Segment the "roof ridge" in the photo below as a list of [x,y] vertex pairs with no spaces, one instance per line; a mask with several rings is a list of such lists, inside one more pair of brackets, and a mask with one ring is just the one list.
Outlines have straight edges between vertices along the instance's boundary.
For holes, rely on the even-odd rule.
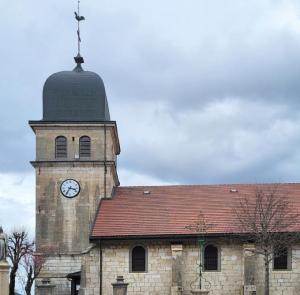
[[158,188],[187,187],[202,187],[207,186],[205,187],[211,186],[215,187],[242,186],[252,186],[259,185],[257,186],[266,185],[300,185],[300,182],[274,182],[266,183],[268,182],[264,182],[260,183],[238,183],[210,184],[184,184],[164,185],[141,185],[133,186],[135,185],[124,186],[120,186],[117,188]]

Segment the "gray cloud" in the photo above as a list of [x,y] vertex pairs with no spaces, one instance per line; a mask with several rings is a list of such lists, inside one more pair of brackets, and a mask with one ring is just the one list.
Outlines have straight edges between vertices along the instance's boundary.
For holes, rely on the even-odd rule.
[[[295,1],[254,0],[248,3],[244,1],[181,1],[107,0],[93,3],[82,2],[82,12],[88,20],[82,26],[83,52],[86,61],[85,68],[99,73],[105,81],[112,117],[117,120],[120,133],[122,152],[119,165],[122,177],[126,178],[130,175],[139,182],[196,183],[283,181],[298,181],[299,147],[300,140],[299,125],[300,30],[299,4]],[[0,161],[0,171],[31,171],[28,161],[34,158],[34,135],[27,125],[27,119],[41,119],[42,87],[48,75],[56,71],[70,69],[74,66],[72,60],[76,50],[76,29],[73,17],[75,2],[54,0],[50,2],[33,0],[25,1],[17,0],[12,3],[0,4],[3,14],[0,26],[4,27],[0,52],[2,59],[0,78],[1,99],[0,104],[1,140],[0,151],[3,156]],[[121,183],[131,183],[128,179],[121,179]]]

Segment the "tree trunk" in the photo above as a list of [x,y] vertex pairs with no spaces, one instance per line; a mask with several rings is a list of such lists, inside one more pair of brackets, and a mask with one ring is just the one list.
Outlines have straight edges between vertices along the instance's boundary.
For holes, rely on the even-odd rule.
[[31,295],[31,290],[33,282],[34,279],[32,278],[33,272],[33,270],[31,266],[29,267],[29,271],[27,275],[27,282],[25,287],[25,291],[26,295]]
[[270,275],[269,260],[269,252],[268,254],[265,250],[264,258],[265,268],[265,280],[264,291],[264,295],[269,295],[269,279]]
[[33,282],[33,280],[28,280],[25,287],[25,291],[26,295],[31,295],[31,291]]
[[11,270],[10,276],[9,291],[9,295],[15,295],[15,280],[16,274],[18,269],[14,266],[13,266]]

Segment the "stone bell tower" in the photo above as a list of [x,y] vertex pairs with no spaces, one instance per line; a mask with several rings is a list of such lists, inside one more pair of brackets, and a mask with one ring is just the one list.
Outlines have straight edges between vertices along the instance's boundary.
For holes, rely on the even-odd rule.
[[73,71],[64,71],[56,73],[50,76],[45,83],[43,91],[43,119],[38,121],[28,121],[36,136],[36,160],[31,162],[36,172],[36,240],[38,253],[47,251],[50,255],[37,283],[37,293],[44,294],[47,286],[57,295],[70,294],[71,287],[70,281],[66,278],[68,274],[80,272],[81,266],[81,254],[90,246],[89,239],[90,230],[101,198],[107,198],[111,197],[113,190],[119,183],[116,167],[117,156],[120,151],[116,122],[110,120],[109,112],[105,89],[102,79],[95,73],[82,70],[83,59],[79,54],[75,59],[77,65]]

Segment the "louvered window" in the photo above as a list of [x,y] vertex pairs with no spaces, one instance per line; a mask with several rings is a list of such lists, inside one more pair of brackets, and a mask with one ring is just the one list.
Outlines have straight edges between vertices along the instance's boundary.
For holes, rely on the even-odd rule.
[[274,264],[274,270],[287,270],[288,268],[288,249],[286,248],[280,251],[275,251]]
[[212,245],[208,245],[205,247],[204,254],[204,270],[213,271],[217,271],[218,269],[218,248]]
[[58,136],[55,141],[55,157],[58,158],[66,158],[67,156],[67,141],[66,137],[62,136]]
[[140,246],[137,246],[132,249],[131,258],[131,264],[132,262],[131,268],[132,272],[145,272],[146,270],[146,251],[144,247]]
[[79,141],[79,154],[81,158],[84,157],[90,157],[91,155],[91,142],[90,137],[86,136],[82,136]]

